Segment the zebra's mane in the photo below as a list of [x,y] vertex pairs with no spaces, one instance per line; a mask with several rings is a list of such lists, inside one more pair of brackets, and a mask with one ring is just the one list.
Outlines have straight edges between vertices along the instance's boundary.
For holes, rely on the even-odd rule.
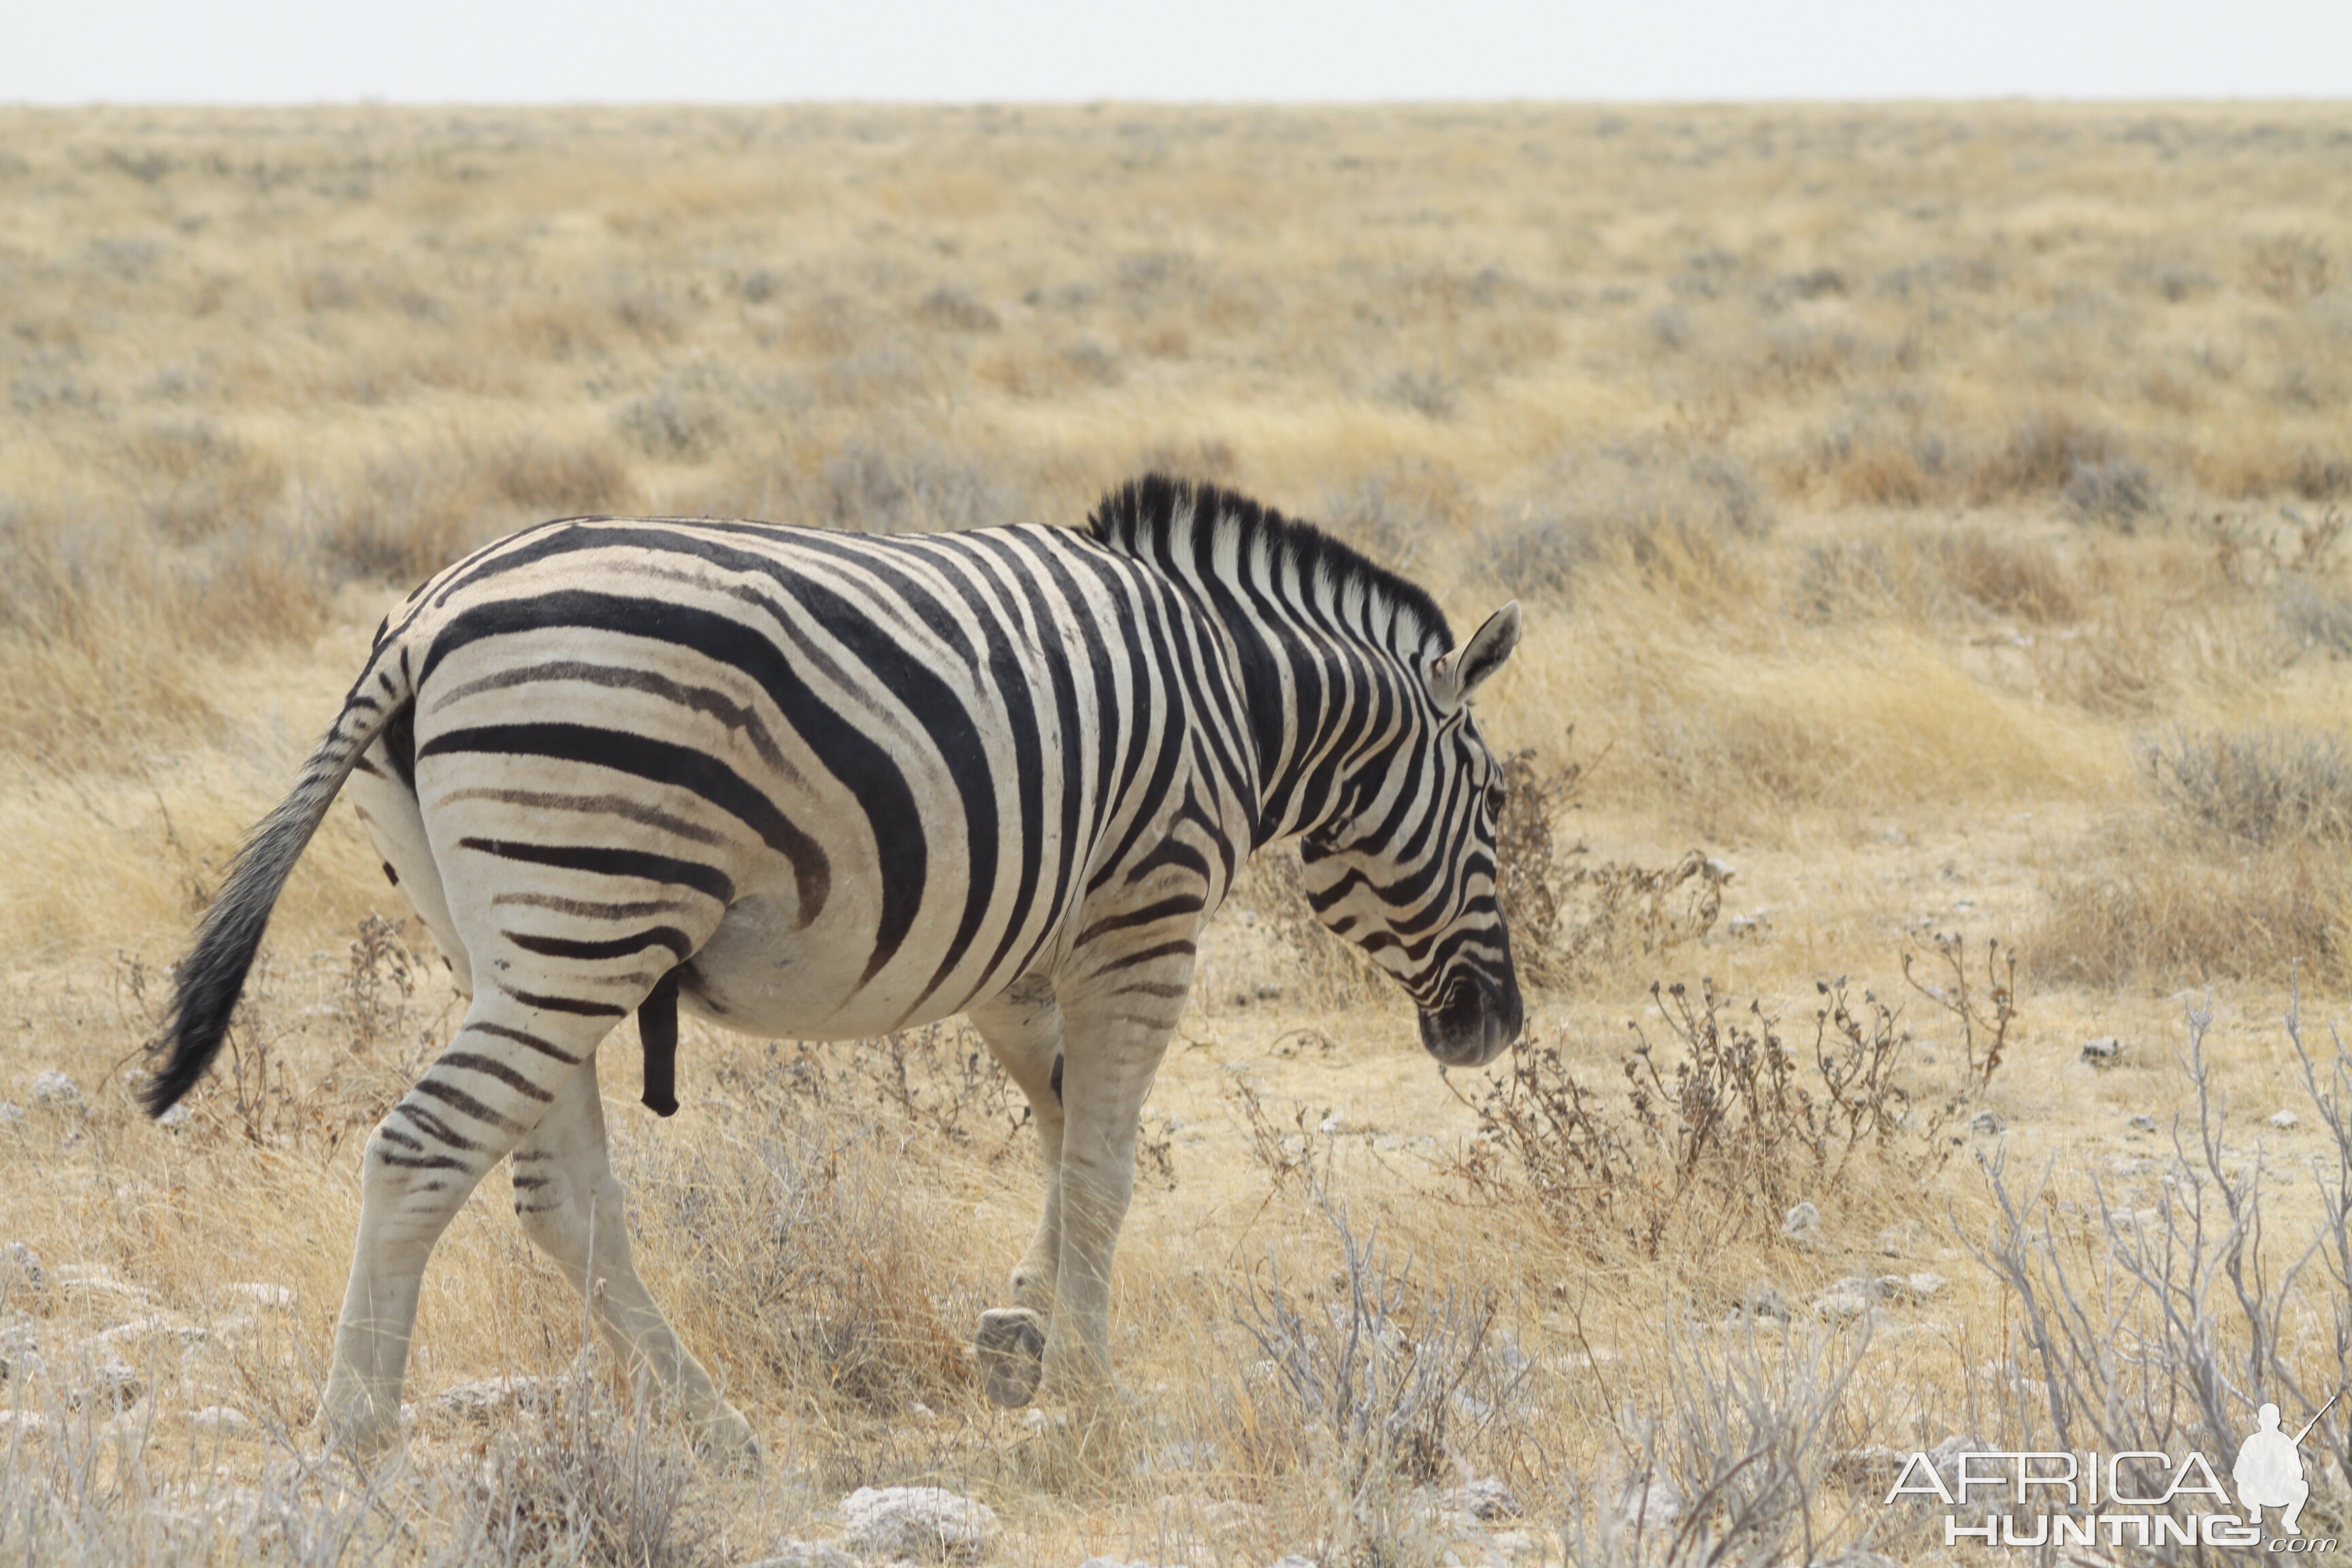
[[1410,658],[1452,649],[1455,642],[1442,611],[1429,593],[1312,525],[1229,490],[1153,472],[1109,492],[1087,521],[1090,534],[1108,548],[1192,574],[1204,559],[1223,560],[1222,539],[1202,540],[1204,528],[1234,538],[1234,562],[1295,567],[1300,583],[1328,584],[1332,604],[1361,608],[1349,618],[1365,632],[1384,619],[1389,647]]

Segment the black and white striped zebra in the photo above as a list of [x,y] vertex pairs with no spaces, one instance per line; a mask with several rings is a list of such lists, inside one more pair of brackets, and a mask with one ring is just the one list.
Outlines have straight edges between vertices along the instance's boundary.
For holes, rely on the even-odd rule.
[[1199,931],[1252,849],[1298,837],[1315,910],[1404,985],[1439,1061],[1483,1064],[1517,1036],[1522,1011],[1493,873],[1500,772],[1464,704],[1517,643],[1518,609],[1507,605],[1458,650],[1433,599],[1317,531],[1229,493],[1150,477],[1108,496],[1084,531],[1036,526],[881,538],[735,521],[593,518],[547,523],[488,546],[421,586],[381,628],[367,666],[289,796],[254,832],[182,968],[168,1052],[146,1098],[157,1113],[181,1098],[212,1061],[284,879],[345,783],[392,875],[449,957],[471,1004],[452,1044],[376,1128],[364,1153],[362,1216],[325,1402],[329,1433],[363,1453],[393,1443],[421,1274],[434,1243],[480,1178],[510,1154],[517,1210],[530,1235],[583,1289],[625,1364],[646,1366],[678,1396],[707,1447],[756,1454],[748,1426],[677,1338],[636,1276],[606,1153],[594,1053],[615,1025],[640,1009],[649,1046],[677,1005],[733,1027],[787,1037],[855,1039],[964,1012],[1034,1106],[1049,1189],[1038,1234],[977,1336],[987,1390],[1002,1403],[1088,1395],[1108,1381],[1108,1273],[1130,1186],[1139,1112],[1190,987]]

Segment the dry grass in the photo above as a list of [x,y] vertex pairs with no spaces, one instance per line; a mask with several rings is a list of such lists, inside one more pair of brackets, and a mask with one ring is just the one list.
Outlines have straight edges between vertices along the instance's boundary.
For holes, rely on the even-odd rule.
[[[1175,110],[0,111],[0,910],[14,941],[0,1013],[0,1235],[40,1254],[46,1290],[0,1259],[0,1406],[43,1416],[0,1433],[0,1554],[33,1562],[719,1563],[834,1528],[826,1510],[854,1485],[922,1480],[982,1495],[1004,1519],[1003,1560],[1262,1565],[1286,1552],[1401,1568],[1503,1552],[1443,1491],[1499,1478],[1535,1550],[1580,1562],[1826,1562],[1856,1542],[1914,1562],[1942,1550],[1929,1525],[1878,1507],[1858,1448],[2014,1437],[2157,1445],[2248,1418],[2258,1389],[2317,1389],[2342,1320],[2340,1185],[2286,1183],[2285,1163],[2342,1172],[2342,1058],[2271,1025],[2299,973],[2312,1018],[2352,994],[2342,716],[2352,695],[2351,443],[2343,109]],[[310,1429],[357,1200],[352,1145],[446,1031],[451,998],[349,816],[332,816],[291,888],[229,1064],[173,1130],[137,1121],[122,1090],[173,957],[241,830],[283,789],[393,595],[457,551],[529,519],[604,510],[761,516],[880,531],[1076,519],[1105,485],[1148,463],[1236,485],[1330,526],[1433,586],[1464,625],[1507,594],[1527,601],[1528,641],[1481,707],[1516,781],[1509,874],[1538,1048],[1489,1080],[1434,1082],[1384,984],[1302,911],[1286,862],[1259,864],[1206,942],[1196,1000],[1153,1099],[1114,1327],[1137,1411],[1114,1444],[994,1412],[975,1393],[961,1345],[1025,1239],[1039,1190],[1017,1101],[956,1030],[826,1051],[689,1033],[676,1121],[644,1117],[625,1068],[605,1082],[647,1277],[769,1446],[762,1484],[690,1468],[668,1415],[584,1361],[578,1307],[490,1197],[461,1217],[427,1275],[409,1468],[370,1487],[318,1461]],[[2016,933],[2026,983],[1997,1072],[1958,1016],[1904,985],[1903,954]],[[1931,1270],[1948,1285],[1857,1317],[1814,1304]],[[547,1380],[470,1415],[435,1396],[490,1375]],[[2193,1026],[2162,996],[2210,982],[2221,1010]],[[2105,1350],[2119,1324],[2165,1353],[2128,1366]],[[81,1105],[32,1102],[44,1069],[72,1076]],[[2312,1517],[2340,1520],[2346,1479],[2329,1469]],[[293,1306],[256,1310],[241,1281],[289,1287]]]

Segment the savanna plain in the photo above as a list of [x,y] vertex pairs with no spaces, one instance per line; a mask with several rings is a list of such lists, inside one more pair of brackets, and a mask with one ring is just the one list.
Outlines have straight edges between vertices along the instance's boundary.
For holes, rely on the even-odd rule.
[[[2231,1456],[2266,1400],[2295,1428],[2325,1405],[2352,1352],[2352,1072],[2335,1029],[2352,994],[2352,109],[2006,107],[0,111],[0,1552],[26,1563],[830,1563],[855,1488],[932,1485],[988,1506],[991,1532],[937,1551],[1044,1564],[1815,1563],[1986,1560],[1930,1503],[1884,1500],[1904,1455],[1972,1447]],[[162,1126],[131,1100],[193,920],[331,714],[383,612],[457,552],[532,520],[592,511],[753,517],[878,531],[1079,520],[1106,487],[1150,468],[1225,483],[1325,527],[1437,593],[1459,629],[1516,596],[1528,632],[1479,715],[1512,774],[1502,874],[1530,1005],[1524,1043],[1486,1071],[1437,1071],[1402,999],[1311,921],[1284,855],[1268,853],[1211,927],[1193,1003],[1151,1098],[1113,1307],[1125,1401],[1108,1422],[992,1407],[964,1347],[1024,1242],[1043,1189],[1021,1100],[959,1026],[829,1047],[687,1029],[675,1120],[637,1106],[632,1035],[614,1037],[603,1080],[644,1274],[766,1447],[756,1478],[698,1464],[677,1419],[587,1345],[579,1300],[523,1238],[495,1173],[435,1255],[415,1342],[405,1460],[368,1475],[321,1451],[312,1425],[358,1206],[358,1147],[458,1016],[445,969],[341,806],[297,872],[218,1072]],[[2304,1439],[2309,1536],[2346,1532],[2352,1418],[2339,1403]],[[2008,1562],[2226,1559],[2123,1534]]]

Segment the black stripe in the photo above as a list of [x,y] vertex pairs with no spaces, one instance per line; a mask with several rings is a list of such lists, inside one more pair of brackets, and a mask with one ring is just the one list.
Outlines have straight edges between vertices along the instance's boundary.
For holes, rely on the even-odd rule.
[[477,1072],[495,1079],[528,1098],[542,1103],[551,1102],[553,1095],[507,1064],[495,1058],[473,1053],[451,1051],[440,1058],[436,1067]]
[[718,758],[701,751],[639,734],[568,722],[530,722],[466,727],[436,735],[420,748],[419,759],[463,752],[538,756],[591,765],[688,790],[751,827],[771,848],[793,862],[797,870],[804,865],[824,866],[825,858],[814,840],[782,815],[771,799]]
[[578,846],[548,846],[468,837],[460,838],[459,847],[511,859],[615,877],[627,877],[690,888],[725,905],[734,901],[734,882],[716,868],[643,851]]
[[691,939],[677,928],[663,926],[631,936],[599,942],[582,941],[504,931],[499,934],[526,952],[546,956],[593,961],[633,955],[656,944],[667,948],[681,961],[692,955]]
[[[411,1093],[426,1095],[442,1101],[467,1117],[506,1131],[521,1131],[520,1125],[459,1089],[427,1075],[412,1088]],[[477,1145],[462,1144],[471,1150]]]
[[[476,1021],[465,1025],[465,1031],[478,1032],[513,1041],[566,1064],[575,1065],[583,1060],[583,1057],[566,1052],[534,1034],[497,1023]],[[534,1154],[517,1158],[545,1156]]]
[[582,999],[527,993],[499,983],[499,988],[513,999],[533,1009],[591,1017],[600,1016],[617,1017],[625,1016],[627,1009],[609,1004]]

